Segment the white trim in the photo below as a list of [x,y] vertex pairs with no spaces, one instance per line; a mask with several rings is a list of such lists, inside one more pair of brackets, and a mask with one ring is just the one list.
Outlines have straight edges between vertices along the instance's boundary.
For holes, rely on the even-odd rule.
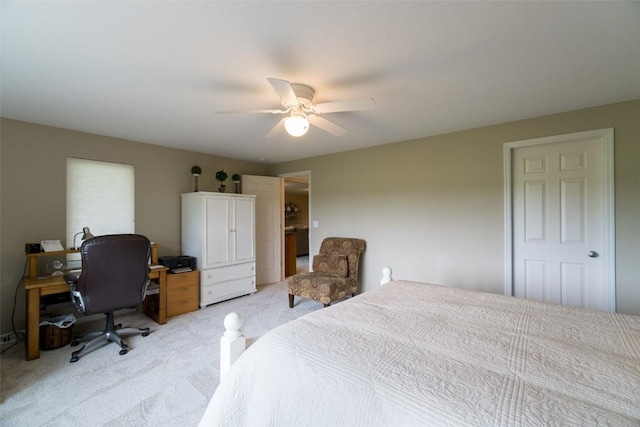
[[503,145],[504,195],[504,273],[504,295],[513,296],[513,248],[512,225],[512,167],[511,163],[512,157],[512,152],[515,147],[513,142]]
[[[278,176],[284,179],[289,177],[304,176],[308,176],[308,221],[307,225],[309,230],[309,247],[312,247],[312,207],[312,183],[311,170],[305,170],[301,171],[293,172],[279,174]],[[282,238],[283,242],[282,244],[284,252],[284,229],[283,227],[282,234]],[[284,227],[284,219],[282,223]],[[284,199],[284,193],[283,195],[283,201]],[[284,253],[283,255],[283,261],[284,259]],[[284,212],[282,214],[284,217]],[[284,273],[284,266],[283,270]]]
[[609,301],[606,301],[609,311],[615,312],[617,307],[616,296],[615,265],[615,190],[614,169],[615,165],[614,154],[614,128],[602,129],[603,146],[604,178],[603,186],[605,191],[604,198],[604,231],[605,237],[604,246],[606,256],[604,260],[606,295]]
[[590,138],[601,138],[602,142],[604,171],[603,175],[604,205],[604,252],[603,257],[605,276],[605,303],[607,310],[612,312],[616,311],[615,266],[615,239],[614,160],[614,128],[609,128],[594,130],[511,142],[503,144],[504,186],[504,295],[513,295],[513,241],[512,228],[513,224],[512,187],[512,156],[515,149],[520,147]]

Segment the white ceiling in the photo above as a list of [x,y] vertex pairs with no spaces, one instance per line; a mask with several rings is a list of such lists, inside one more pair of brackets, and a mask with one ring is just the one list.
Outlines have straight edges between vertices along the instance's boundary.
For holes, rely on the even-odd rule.
[[[1,113],[4,117],[251,161],[261,158],[274,163],[416,138],[626,100],[640,98],[640,2],[293,2],[83,1],[2,1]],[[324,117],[350,130],[337,138],[315,127],[300,139],[286,135],[264,138],[281,117],[270,115],[217,115],[215,111],[280,108],[279,99],[265,78],[274,77],[312,86],[316,90],[315,103],[370,97],[377,103],[374,111],[328,114]]]

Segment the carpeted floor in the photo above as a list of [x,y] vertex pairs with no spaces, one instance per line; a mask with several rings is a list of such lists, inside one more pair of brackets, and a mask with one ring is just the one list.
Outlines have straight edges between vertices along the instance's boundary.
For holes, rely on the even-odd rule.
[[[122,356],[118,354],[119,346],[112,344],[99,348],[83,357],[76,363],[69,363],[71,346],[42,352],[39,359],[28,362],[24,360],[24,347],[23,342],[6,351],[0,358],[1,368],[0,423],[5,426],[196,426],[200,419],[219,381],[219,339],[224,333],[223,320],[225,315],[233,311],[240,313],[245,320],[243,331],[248,338],[257,337],[274,327],[321,308],[321,303],[296,298],[294,309],[289,309],[285,282],[259,287],[257,293],[212,305],[194,312],[171,318],[166,325],[159,325],[140,313],[132,311],[119,316],[116,312],[116,321],[126,326],[151,327],[151,333],[148,337],[128,336],[129,353]],[[98,321],[82,323],[76,326],[76,333],[103,328],[103,318]]]

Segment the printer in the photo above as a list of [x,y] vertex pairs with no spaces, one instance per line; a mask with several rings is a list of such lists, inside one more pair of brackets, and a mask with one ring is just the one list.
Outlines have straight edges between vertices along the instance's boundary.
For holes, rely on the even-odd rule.
[[170,271],[176,273],[197,270],[196,259],[197,258],[189,256],[166,256],[158,258],[158,262],[162,265],[168,267]]

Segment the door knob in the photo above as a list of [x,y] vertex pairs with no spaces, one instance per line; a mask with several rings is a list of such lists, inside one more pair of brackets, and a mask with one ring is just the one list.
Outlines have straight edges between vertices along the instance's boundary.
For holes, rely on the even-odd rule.
[[588,254],[589,257],[593,258],[597,258],[599,256],[598,252],[594,251],[589,251]]

